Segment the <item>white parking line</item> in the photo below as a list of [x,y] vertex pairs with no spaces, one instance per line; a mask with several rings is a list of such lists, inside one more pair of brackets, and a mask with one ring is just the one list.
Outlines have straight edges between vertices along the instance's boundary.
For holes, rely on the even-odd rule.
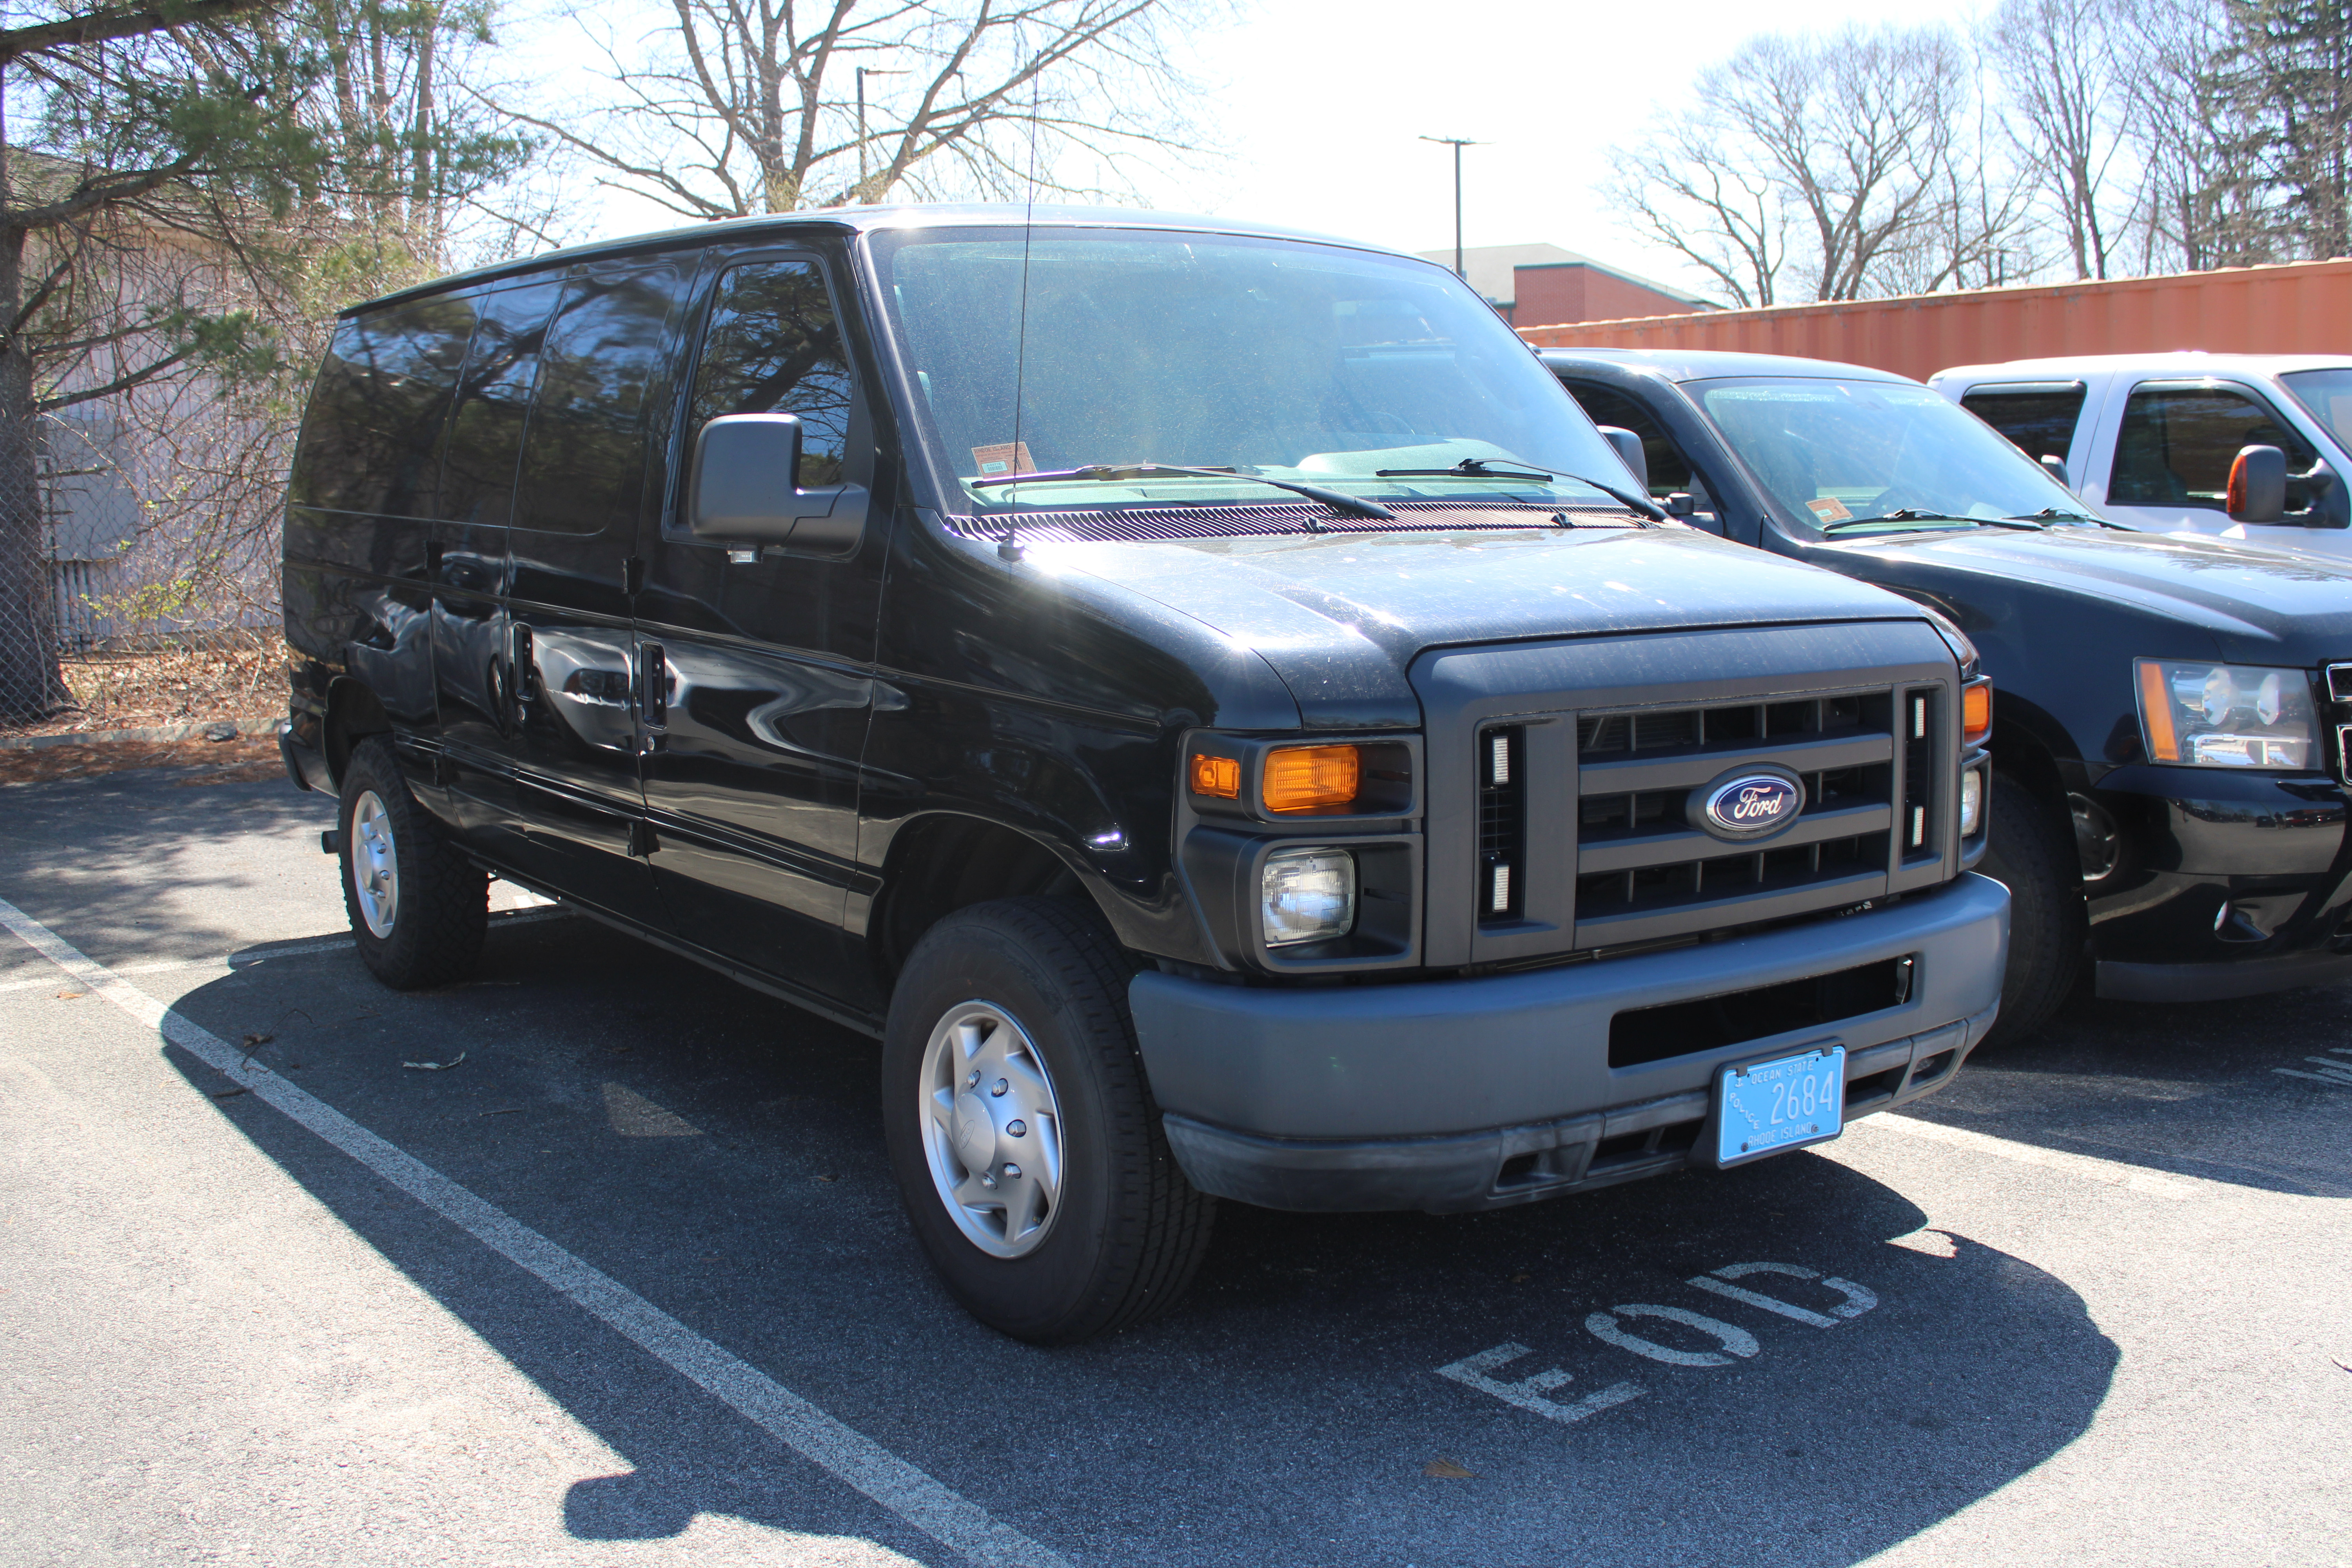
[[[110,973],[119,977],[206,967],[243,968],[267,960],[351,949],[354,939],[346,937],[260,946],[221,957],[166,960],[110,966]],[[559,906],[534,906],[518,910],[491,911],[490,921],[495,929],[569,917],[572,912]],[[0,993],[38,988],[55,982],[37,979],[0,983]]]
[[1858,1130],[1875,1130],[2059,1172],[2096,1183],[2178,1200],[2199,1196],[2200,1185],[2191,1180],[2155,1173],[2118,1162],[2051,1149],[1894,1113],[1880,1113],[1849,1124],[1847,1136]]
[[876,1442],[849,1427],[566,1250],[278,1075],[89,958],[5,900],[0,900],[0,923],[75,980],[217,1070],[548,1285],[801,1454],[926,1534],[978,1563],[1017,1568],[1071,1568],[1065,1557],[994,1520],[982,1509]]

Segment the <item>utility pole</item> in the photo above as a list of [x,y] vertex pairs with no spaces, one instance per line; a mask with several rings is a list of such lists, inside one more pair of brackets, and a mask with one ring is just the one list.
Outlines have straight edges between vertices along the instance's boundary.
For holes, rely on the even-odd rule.
[[859,195],[861,202],[866,199],[864,188],[868,176],[868,163],[866,142],[867,132],[866,110],[866,80],[870,76],[908,74],[904,70],[866,68],[856,67],[856,120],[860,169]]
[[1463,230],[1462,149],[1466,146],[1486,144],[1467,139],[1422,136],[1418,139],[1433,143],[1448,145],[1453,148],[1454,168],[1455,234],[1455,273],[1466,282],[1464,257]]

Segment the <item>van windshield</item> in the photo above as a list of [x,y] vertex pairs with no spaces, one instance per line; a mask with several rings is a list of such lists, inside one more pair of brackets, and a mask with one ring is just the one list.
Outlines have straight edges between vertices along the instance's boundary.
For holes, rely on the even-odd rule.
[[[1139,230],[1087,231],[1039,226],[1025,241],[1020,227],[880,233],[872,237],[877,273],[899,353],[941,464],[963,481],[965,507],[976,513],[1298,501],[1249,476],[1283,479],[1377,502],[1428,498],[1450,503],[1595,509],[1630,524],[1623,506],[1586,483],[1536,474],[1541,468],[1630,489],[1631,479],[1588,419],[1492,310],[1452,274],[1423,262],[1306,242]],[[1013,475],[1086,468],[1121,469],[1119,475],[1005,483]],[[1234,473],[1135,476],[1139,464]]]
[[2006,438],[1930,389],[1910,384],[1819,379],[1747,378],[1702,381],[1690,388],[1735,453],[1792,516],[1842,534],[1969,527],[2026,521],[2057,524],[2095,522],[2087,508]]

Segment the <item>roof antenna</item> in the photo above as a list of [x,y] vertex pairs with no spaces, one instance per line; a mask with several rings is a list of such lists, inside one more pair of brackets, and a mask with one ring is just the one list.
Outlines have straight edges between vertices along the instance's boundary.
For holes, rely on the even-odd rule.
[[[1011,460],[1017,473],[1023,459],[1022,428],[1024,402],[1025,336],[1031,250],[1037,180],[1038,81],[1032,74],[1032,108],[1028,130],[1029,163],[1024,215],[1024,245],[1016,344],[1015,406]],[[1024,552],[1018,539],[1018,482],[1008,488],[1007,500],[1011,507],[998,553],[1006,561],[1019,561]],[[1016,25],[1015,46],[1017,57],[1022,40]],[[1035,62],[1033,55],[1031,65],[1034,72]]]

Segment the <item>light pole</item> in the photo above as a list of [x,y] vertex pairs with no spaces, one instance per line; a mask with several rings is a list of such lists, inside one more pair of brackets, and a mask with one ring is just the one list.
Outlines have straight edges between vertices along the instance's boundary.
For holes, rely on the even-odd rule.
[[1425,142],[1452,146],[1454,153],[1455,238],[1455,273],[1465,280],[1463,239],[1462,153],[1464,146],[1486,144],[1467,139],[1422,136],[1418,139]]
[[903,69],[882,69],[862,67],[856,68],[856,118],[860,170],[859,194],[861,201],[866,199],[865,185],[868,176],[868,164],[866,144],[866,81],[868,76],[908,74]]

